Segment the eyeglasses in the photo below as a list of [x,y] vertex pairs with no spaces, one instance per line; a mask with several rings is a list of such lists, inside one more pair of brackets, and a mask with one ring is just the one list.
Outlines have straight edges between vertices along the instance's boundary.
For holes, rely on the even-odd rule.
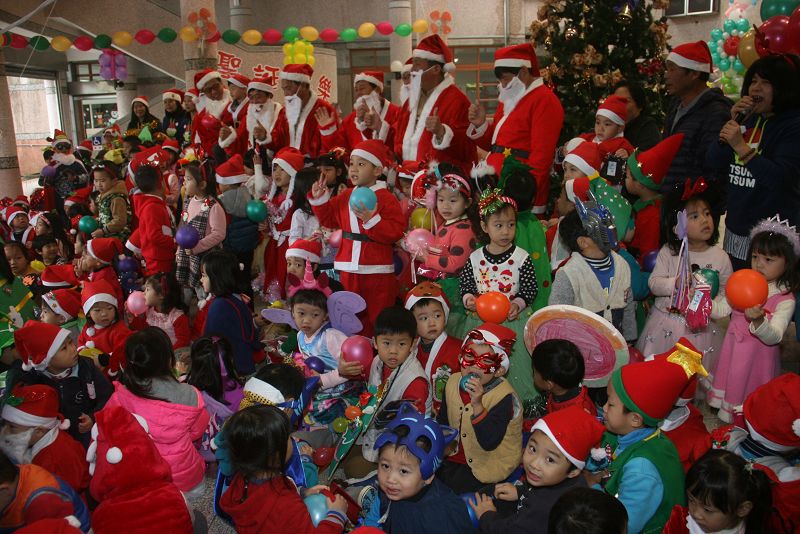
[[58,143],[60,144],[56,144],[54,148],[55,148],[58,150],[66,150],[70,149],[71,145],[67,143]]

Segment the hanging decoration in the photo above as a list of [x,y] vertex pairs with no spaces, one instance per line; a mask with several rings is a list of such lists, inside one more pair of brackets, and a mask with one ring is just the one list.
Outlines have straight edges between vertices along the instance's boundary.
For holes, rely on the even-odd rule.
[[127,80],[127,58],[123,52],[110,48],[105,48],[99,57],[100,73],[101,78],[111,81],[116,80]]
[[430,25],[430,30],[435,34],[447,35],[452,32],[450,25],[452,21],[452,14],[448,11],[443,11],[433,10],[429,16],[432,22]]

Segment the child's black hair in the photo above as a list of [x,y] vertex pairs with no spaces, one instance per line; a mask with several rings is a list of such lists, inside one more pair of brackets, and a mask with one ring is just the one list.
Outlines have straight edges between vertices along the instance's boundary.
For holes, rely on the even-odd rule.
[[558,229],[559,235],[567,247],[572,252],[580,252],[580,248],[578,244],[578,238],[583,237],[589,237],[588,233],[584,227],[577,209],[564,216],[559,224]]
[[625,534],[628,518],[627,511],[620,501],[606,492],[584,487],[579,487],[564,493],[556,502],[551,509],[548,520],[547,534]]
[[576,388],[584,378],[585,368],[584,360],[578,347],[570,341],[565,339],[551,339],[538,343],[531,354],[533,369],[547,381],[551,381],[563,388],[568,389]]
[[48,161],[51,157],[52,158],[55,153],[53,149],[49,148],[48,148],[43,151],[42,156],[44,161]]
[[238,278],[239,262],[235,255],[230,252],[222,250],[214,250],[203,256],[201,263],[201,267],[205,272],[209,279],[211,287],[210,293],[217,297],[227,296],[236,292],[238,285]]
[[376,338],[381,335],[408,334],[413,340],[417,335],[417,327],[416,320],[411,311],[404,308],[405,307],[395,305],[382,310],[377,317],[375,322],[373,334]]
[[167,313],[176,308],[182,311],[187,312],[187,307],[183,301],[181,288],[174,274],[172,273],[161,272],[150,276],[146,279],[145,284],[150,287],[158,294],[163,297],[162,305],[157,311],[161,313]]
[[203,162],[195,161],[190,162],[182,166],[185,172],[191,176],[198,184],[205,181],[206,185],[202,192],[205,196],[216,198],[216,191],[217,187],[215,170],[210,159],[208,159]]
[[260,368],[256,373],[254,377],[272,386],[280,392],[285,399],[298,399],[302,393],[305,383],[305,379],[303,373],[296,367],[292,365],[284,363],[268,364]]
[[800,93],[796,90],[800,82],[800,58],[794,54],[777,54],[758,58],[747,70],[741,88],[741,96],[748,96],[753,77],[758,74],[760,78],[768,81],[773,89],[773,111],[777,115],[800,108]]
[[141,145],[142,143],[138,136],[134,135],[127,135],[123,137],[122,142],[125,142],[131,145],[132,148],[138,149]]
[[36,235],[33,240],[32,245],[33,249],[40,253],[43,248],[48,245],[53,244],[58,244],[55,238],[52,234],[45,234],[41,235]]
[[272,477],[281,473],[286,461],[287,444],[290,437],[291,430],[289,418],[281,409],[271,405],[259,405],[245,408],[233,414],[225,423],[224,429],[227,446],[234,469],[248,482],[263,476]]
[[536,180],[532,173],[532,170],[524,170],[520,169],[519,171],[510,173],[507,177],[504,190],[504,194],[513,199],[516,203],[519,211],[528,211],[532,207],[537,191],[537,187]]
[[682,199],[683,193],[683,187],[677,187],[664,196],[661,212],[661,244],[667,244],[673,255],[678,255],[681,247],[681,240],[674,231],[678,220],[678,213],[686,208],[690,203],[703,202],[710,210],[712,217],[713,231],[711,237],[707,242],[709,246],[713,246],[719,241],[719,219],[714,210],[717,187],[710,185],[706,191],[694,194],[686,200]]
[[222,376],[222,365],[229,378],[241,384],[232,359],[232,346],[225,336],[205,336],[195,340],[192,344],[190,353],[191,365],[190,371],[185,381],[200,390],[207,393],[220,402],[225,402],[224,398],[225,386]]
[[741,457],[729,451],[712,449],[695,462],[687,472],[685,485],[687,494],[702,504],[710,504],[727,515],[736,515],[738,507],[747,501],[752,502],[752,508],[745,520],[745,532],[767,532],[766,523],[772,504],[770,481],[765,473],[755,468]]
[[91,215],[91,212],[86,204],[82,203],[74,203],[69,206],[66,210],[67,216],[71,219],[77,216]]
[[125,350],[126,362],[121,373],[120,381],[130,392],[139,397],[150,399],[161,400],[152,395],[152,379],[157,378],[177,381],[174,376],[173,372],[175,361],[171,340],[164,331],[156,327],[148,327],[141,331],[136,332],[129,336],[125,344]]
[[120,179],[120,170],[118,166],[114,163],[110,161],[106,160],[101,160],[91,167],[90,174],[91,179],[93,180],[95,172],[105,172],[111,179],[115,181]]
[[298,304],[305,304],[319,308],[327,314],[327,298],[323,292],[317,289],[299,289],[289,299],[288,303],[290,309]]
[[149,194],[155,192],[157,189],[163,182],[161,171],[157,167],[150,165],[141,165],[136,171],[134,177],[134,181],[136,185],[142,193]]
[[[39,214],[40,218],[44,220],[46,224],[50,229],[51,233],[60,247],[60,252],[64,257],[64,259],[69,261],[73,259],[74,255],[74,245],[72,240],[68,234],[62,217],[55,211]],[[75,204],[72,206],[83,206],[80,204]]]
[[296,173],[292,198],[293,207],[309,215],[313,215],[312,209],[308,201],[307,195],[311,190],[312,186],[319,178],[319,173],[317,169],[311,167],[304,168]]
[[763,255],[775,257],[782,257],[785,261],[785,272],[776,280],[776,284],[784,290],[795,293],[800,291],[800,262],[791,242],[783,234],[765,231],[759,233],[752,237],[749,254],[752,259],[753,253],[759,253]]
[[32,261],[31,255],[29,251],[25,245],[18,241],[14,241],[8,240],[10,241],[5,242],[3,246],[6,247],[14,247],[18,249],[29,262]]

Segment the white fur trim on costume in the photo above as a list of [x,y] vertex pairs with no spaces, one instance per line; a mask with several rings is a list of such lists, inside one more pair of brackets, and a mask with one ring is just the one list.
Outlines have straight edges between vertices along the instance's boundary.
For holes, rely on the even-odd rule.
[[378,87],[381,92],[384,88],[383,82],[382,82],[373,76],[367,75],[363,73],[355,74],[354,81],[354,85],[360,81],[365,81],[369,83]]
[[167,91],[162,94],[162,101],[173,100],[177,101],[177,102],[181,103],[183,99],[182,98],[178,93]]
[[506,67],[515,68],[526,67],[530,69],[532,65],[530,60],[525,59],[509,58],[503,59],[495,60],[494,65],[495,68],[500,67]]
[[137,103],[137,102],[142,104],[146,107],[149,108],[149,103],[146,99],[139,97],[137,97],[132,100],[131,104]]
[[196,85],[197,91],[202,91],[206,84],[215,79],[220,79],[222,78],[220,73],[216,71],[211,71],[201,78]]
[[436,54],[432,52],[418,48],[413,50],[412,57],[419,58],[444,64],[445,63],[445,59],[444,55],[440,54]]
[[433,147],[438,150],[445,150],[450,147],[451,142],[454,138],[454,132],[447,124],[443,124],[445,132],[442,138],[441,142],[437,142],[435,134],[433,137],[431,142]]
[[94,252],[93,247],[93,240],[89,240],[87,243],[87,250],[90,255],[90,256],[105,265],[110,265],[110,262],[108,262],[102,259]]
[[46,293],[42,296],[42,300],[50,307],[52,311],[68,320],[74,319],[74,316],[65,311],[62,306],[58,303],[57,299],[50,295],[50,293]]
[[326,191],[322,197],[316,199],[312,198],[309,198],[308,201],[311,206],[318,206],[322,205],[326,203],[330,200],[331,196],[329,191]]
[[470,124],[467,130],[467,136],[471,139],[476,140],[482,137],[486,132],[489,126],[489,122],[487,119],[480,127],[476,127],[472,124]]
[[291,247],[286,250],[285,256],[287,259],[291,257],[300,258],[308,261],[312,263],[320,263],[320,257],[306,250],[298,248],[291,248]]
[[81,528],[81,523],[79,519],[75,516],[73,515],[69,515],[64,518],[70,526],[77,528]]
[[118,304],[116,297],[114,295],[106,293],[98,293],[87,299],[83,306],[84,313],[88,316],[92,307],[96,304],[100,302],[104,302],[110,304],[116,308],[117,308]]
[[794,433],[799,437],[800,437],[800,418],[793,420],[792,428]]
[[368,161],[377,167],[383,168],[384,166],[380,159],[371,153],[365,150],[361,149],[354,149],[351,153],[350,157],[357,156]]
[[277,165],[287,173],[290,177],[293,180],[296,175],[298,171],[293,168],[286,160],[279,158],[275,158],[273,161],[273,166]]
[[122,451],[117,447],[110,447],[106,453],[106,459],[108,463],[112,464],[116,464],[122,461],[123,455]]
[[91,349],[94,348],[95,348],[95,342],[91,340],[86,342],[86,347]]
[[279,71],[279,79],[293,81],[301,83],[305,83],[310,84],[311,80],[310,76],[298,73],[290,73],[283,71]]
[[476,164],[474,164],[470,172],[470,177],[477,180],[479,178],[483,177],[497,174],[493,166],[488,164],[487,160],[483,159]]
[[41,427],[52,429],[58,425],[58,417],[43,417],[34,415],[8,404],[4,404],[2,411],[2,420],[10,422],[22,426],[34,428]]
[[280,404],[286,401],[285,399],[280,391],[273,386],[261,380],[254,377],[252,377],[244,384],[243,391],[245,395],[249,392],[259,396],[275,404]]
[[274,94],[274,90],[268,84],[261,82],[256,81],[252,81],[247,85],[247,89],[248,95],[251,90],[256,90],[267,93],[271,95]]
[[703,72],[711,72],[711,64],[692,60],[678,54],[673,51],[668,54],[667,61],[670,61],[681,67],[692,70]]
[[[217,183],[225,185],[232,185],[246,182],[249,178],[247,174],[243,174],[231,176],[223,177],[216,173],[216,179]],[[135,252],[141,252],[139,249]]]
[[537,429],[545,433],[571,463],[579,469],[583,469],[585,465],[585,461],[575,458],[565,450],[554,435],[544,419],[539,419],[532,428],[532,431]]
[[219,146],[224,149],[231,145],[237,138],[237,134],[236,129],[231,127],[231,132],[227,138],[223,139],[220,137],[218,141]]
[[601,116],[605,117],[609,119],[616,124],[621,126],[625,126],[625,120],[614,112],[608,109],[602,108],[604,109],[600,109],[596,112],[596,116]]
[[599,171],[593,168],[588,162],[579,156],[573,153],[568,153],[565,157],[563,161],[565,163],[569,162],[576,167],[587,176],[591,176]]
[[564,146],[564,152],[568,154],[571,152],[581,144],[588,141],[580,137],[576,137],[569,140]]

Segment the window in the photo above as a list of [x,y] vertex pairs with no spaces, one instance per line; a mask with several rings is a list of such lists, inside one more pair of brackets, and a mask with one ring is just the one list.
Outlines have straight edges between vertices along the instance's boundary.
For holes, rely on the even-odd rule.
[[498,82],[494,75],[494,54],[495,48],[477,47],[454,47],[453,52],[456,64],[455,78],[457,86],[464,92],[470,101],[474,102],[476,98],[484,105],[489,115],[493,115],[498,105]]
[[677,17],[693,15],[712,14],[719,12],[719,0],[670,0],[670,4],[666,11],[666,16],[673,17]]
[[98,62],[82,62],[80,63],[72,63],[71,66],[72,80],[76,82],[85,82],[100,81],[100,67]]

